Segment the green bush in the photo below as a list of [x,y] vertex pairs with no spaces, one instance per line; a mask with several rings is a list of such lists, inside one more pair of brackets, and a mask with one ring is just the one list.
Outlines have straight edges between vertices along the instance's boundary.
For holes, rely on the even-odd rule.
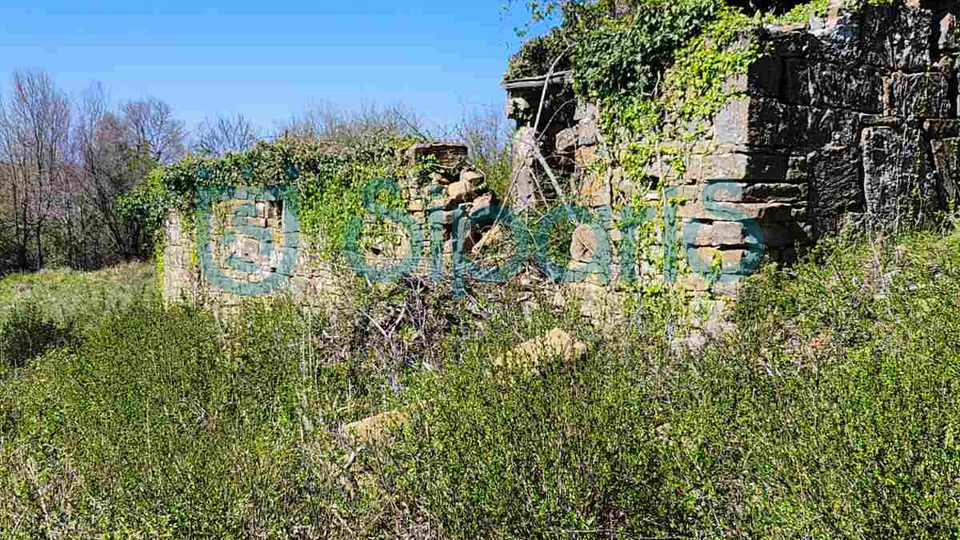
[[23,367],[26,363],[53,348],[62,346],[70,342],[73,336],[73,326],[69,323],[59,323],[46,318],[38,306],[32,302],[12,307],[9,315],[0,324],[0,367],[13,368]]
[[[735,312],[738,332],[711,342],[698,354],[676,355],[651,333],[580,334],[592,344],[590,356],[577,363],[557,364],[544,375],[504,374],[490,368],[490,361],[518,340],[497,340],[490,335],[526,326],[518,314],[461,347],[459,366],[427,381],[417,402],[423,404],[406,439],[395,451],[397,491],[404,502],[431,516],[451,538],[555,538],[580,534],[606,537],[781,538],[946,538],[960,534],[960,446],[956,438],[960,415],[956,386],[960,364],[956,293],[960,280],[957,234],[942,240],[929,233],[908,237],[899,245],[837,243],[824,247],[808,261],[791,270],[770,269],[752,279]],[[555,324],[582,329],[575,321],[555,320],[532,334]]]
[[[923,232],[891,240],[835,240],[789,270],[770,267],[749,279],[732,315],[737,328],[690,352],[678,346],[681,328],[667,317],[598,330],[573,307],[553,309],[545,298],[505,287],[476,290],[465,301],[424,297],[413,283],[368,290],[354,310],[332,314],[300,311],[282,303],[250,302],[228,322],[203,311],[141,302],[106,316],[70,349],[51,350],[0,382],[0,536],[14,538],[558,538],[952,538],[960,534],[960,409],[959,234]],[[559,326],[590,346],[578,360],[548,359],[537,373],[496,366],[495,360],[517,345]],[[356,444],[343,434],[343,425],[389,409],[408,412],[411,423],[379,442]],[[664,307],[660,300],[640,298],[642,314]]]

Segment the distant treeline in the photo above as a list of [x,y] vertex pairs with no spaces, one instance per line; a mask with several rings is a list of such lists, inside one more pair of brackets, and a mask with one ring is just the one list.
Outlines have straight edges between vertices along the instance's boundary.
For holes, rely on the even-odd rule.
[[158,213],[129,212],[122,197],[144,181],[150,173],[191,153],[218,155],[246,149],[260,139],[281,137],[358,139],[369,129],[390,129],[418,135],[423,139],[442,138],[465,141],[478,161],[509,175],[508,131],[498,109],[491,107],[465,112],[464,121],[451,127],[429,130],[406,108],[368,106],[349,114],[328,107],[321,107],[277,124],[274,132],[268,135],[241,114],[208,118],[191,133],[169,104],[153,97],[112,105],[103,86],[96,82],[78,96],[67,95],[47,72],[36,70],[18,70],[13,73],[8,86],[0,88],[0,274],[54,267],[92,270],[123,260],[148,258],[151,254]]

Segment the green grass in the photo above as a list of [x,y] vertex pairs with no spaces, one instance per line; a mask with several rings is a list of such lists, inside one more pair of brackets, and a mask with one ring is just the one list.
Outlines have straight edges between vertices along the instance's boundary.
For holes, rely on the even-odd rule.
[[154,265],[147,263],[129,263],[93,272],[84,272],[72,270],[47,270],[37,273],[18,273],[0,278],[0,320],[14,307],[30,303],[37,305],[44,314],[57,321],[88,320],[97,321],[108,311],[156,293]]
[[53,348],[70,346],[80,339],[83,330],[101,325],[105,314],[122,307],[156,300],[156,289],[153,265],[138,263],[129,263],[94,272],[83,272],[71,270],[51,270],[34,273],[13,274],[0,279],[0,378]]
[[[0,382],[0,537],[7,538],[765,538],[951,538],[960,535],[960,294],[960,234],[923,232],[885,240],[837,241],[823,245],[808,260],[784,271],[770,267],[751,278],[733,313],[736,333],[710,340],[702,351],[676,354],[667,328],[641,306],[636,319],[616,328],[596,329],[571,310],[536,308],[523,312],[509,290],[499,302],[451,301],[399,287],[363,299],[363,313],[307,314],[281,304],[252,303],[230,324],[200,310],[163,307],[150,298],[107,310],[68,345],[49,350]],[[549,362],[537,375],[493,366],[493,360],[514,346],[553,327],[562,327],[590,345],[582,360]],[[409,412],[411,423],[380,443],[360,444],[343,434],[343,425],[389,409]]]

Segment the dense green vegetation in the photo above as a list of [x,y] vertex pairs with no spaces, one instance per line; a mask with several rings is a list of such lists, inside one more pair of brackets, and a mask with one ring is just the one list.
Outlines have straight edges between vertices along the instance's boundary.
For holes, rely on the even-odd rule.
[[[960,231],[952,229],[829,240],[792,268],[769,266],[749,279],[730,316],[736,327],[712,334],[695,348],[666,294],[637,294],[620,324],[598,327],[572,304],[563,309],[531,289],[480,286],[461,301],[416,279],[355,291],[354,311],[304,311],[281,301],[251,301],[227,320],[194,306],[161,304],[150,265],[128,265],[90,274],[63,270],[0,278],[0,538],[420,538],[425,539],[532,538],[950,538],[960,535],[960,354]],[[614,104],[608,126],[666,129],[672,119],[706,116],[727,97],[716,83],[742,67],[757,51],[726,49],[754,19],[718,2],[648,0],[628,20],[612,12],[572,28],[584,39],[570,65],[581,65],[577,91]],[[156,224],[168,203],[184,204],[198,184],[295,184],[301,189],[305,224],[334,239],[358,206],[362,183],[374,176],[403,176],[403,160],[395,153],[410,141],[394,137],[347,149],[291,139],[216,158],[193,156],[152,173],[117,204],[124,217]],[[587,354],[575,359],[549,358],[538,371],[510,368],[497,361],[515,346],[554,328],[563,328],[588,345]],[[385,411],[401,411],[410,421],[371,441],[345,433],[345,425]],[[556,2],[568,21],[615,3]],[[626,148],[640,166],[653,139],[632,141]],[[488,159],[502,169],[498,186],[509,176],[506,156],[496,144]],[[819,0],[787,15],[796,19],[823,6]]]
[[[495,302],[452,301],[408,284],[363,295],[363,312],[333,317],[280,305],[252,304],[230,323],[188,307],[162,308],[147,291],[137,302],[104,301],[101,316],[77,328],[69,343],[26,361],[13,361],[0,386],[0,536],[12,538],[553,538],[557,537],[944,538],[960,534],[960,441],[958,290],[960,286],[960,233],[923,233],[866,241],[836,240],[791,270],[768,269],[752,277],[734,312],[736,332],[711,339],[700,352],[675,347],[680,337],[658,306],[641,303],[632,320],[601,332],[573,311],[542,306],[525,313],[508,297]],[[552,362],[537,375],[494,366],[494,360],[518,343],[559,325],[591,346],[582,360]],[[358,445],[342,433],[343,424],[393,408],[411,413],[411,423],[380,443]],[[29,279],[42,314],[54,307],[39,291],[82,278],[49,274]],[[92,305],[85,288],[60,288],[63,304]],[[16,276],[0,282],[3,303],[27,280]],[[1,326],[7,340],[17,324]]]
[[103,314],[151,297],[155,290],[155,277],[152,267],[144,264],[124,264],[93,272],[62,270],[13,274],[0,280],[0,378],[9,368],[21,367],[28,361],[54,347],[68,345],[79,335],[79,329],[101,325]]

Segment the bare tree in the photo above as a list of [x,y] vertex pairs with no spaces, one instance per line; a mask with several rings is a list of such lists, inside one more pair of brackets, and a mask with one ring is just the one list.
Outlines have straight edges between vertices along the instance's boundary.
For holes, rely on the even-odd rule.
[[186,135],[185,123],[175,118],[171,107],[166,103],[155,98],[148,98],[141,101],[135,101],[125,104],[121,109],[122,118],[128,125],[138,151],[148,153],[159,163],[168,164],[176,161],[183,157],[186,151],[185,143]]
[[20,270],[28,267],[28,247],[30,230],[27,219],[29,206],[29,200],[27,190],[29,170],[27,154],[23,146],[23,134],[8,111],[9,108],[0,94],[0,166],[0,181],[8,196],[8,207],[11,218],[7,220],[12,222],[12,242],[16,260],[14,266]]
[[[0,104],[0,133],[2,133],[4,153],[13,172],[10,176],[14,202],[19,214],[20,240],[26,245],[26,231],[30,229],[36,246],[36,266],[41,269],[44,264],[44,227],[50,215],[52,199],[51,194],[65,185],[68,169],[66,161],[69,151],[71,108],[67,95],[57,88],[51,77],[43,71],[19,70],[13,73],[11,96]],[[20,258],[24,263],[26,247],[22,247]]]
[[38,71],[15,71],[8,92],[0,91],[0,274],[8,268],[25,269],[65,263],[75,268],[95,268],[119,258],[143,257],[151,238],[138,217],[123,215],[117,200],[141,182],[156,166],[179,159],[185,154],[185,131],[183,122],[176,119],[168,105],[154,98],[127,103],[117,109],[111,108],[102,85],[95,84],[73,104],[46,73]]
[[[143,241],[140,224],[128,220],[119,215],[116,203],[117,197],[127,192],[140,182],[163,157],[164,150],[150,143],[151,131],[144,131],[144,127],[164,125],[175,128],[179,123],[166,118],[165,107],[154,108],[165,121],[157,121],[138,106],[125,105],[119,116],[109,110],[104,91],[100,85],[95,85],[86,92],[80,105],[75,135],[78,165],[82,172],[83,207],[101,226],[101,233],[106,234],[112,246],[111,251],[123,258],[142,256],[141,249]],[[183,143],[177,139],[176,129],[166,134],[161,134],[154,139],[166,144],[159,147],[176,151]],[[102,256],[102,250],[97,249],[95,253],[87,253]]]
[[488,106],[470,107],[464,106],[462,121],[454,125],[447,137],[458,140],[467,146],[472,160],[476,162],[488,164],[499,160],[509,153],[509,147],[513,129],[502,112],[502,106]]
[[250,120],[240,113],[233,117],[221,116],[205,119],[197,129],[197,141],[195,145],[195,151],[206,155],[221,156],[231,152],[241,152],[253,146],[261,137],[259,131]]
[[278,124],[279,136],[318,141],[351,146],[378,138],[401,136],[411,136],[421,139],[430,139],[420,119],[407,108],[401,105],[396,105],[384,108],[376,105],[365,105],[357,111],[346,112],[329,105],[322,105],[314,108],[299,116]]

